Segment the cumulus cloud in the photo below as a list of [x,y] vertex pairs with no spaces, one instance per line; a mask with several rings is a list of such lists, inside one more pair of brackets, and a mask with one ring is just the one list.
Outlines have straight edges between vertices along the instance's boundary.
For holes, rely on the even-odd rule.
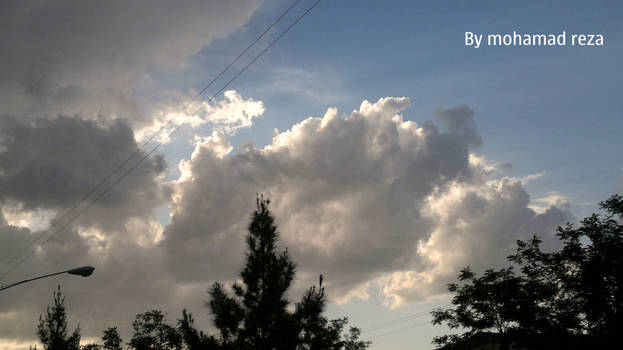
[[423,257],[423,264],[407,270],[394,272],[380,279],[381,293],[388,304],[395,307],[411,301],[416,301],[445,292],[446,283],[455,279],[459,269],[468,265],[477,271],[496,266],[507,265],[505,259],[514,249],[516,239],[525,239],[537,233],[544,239],[544,246],[549,249],[556,245],[557,241],[553,233],[557,226],[573,219],[568,210],[552,206],[538,213],[530,208],[528,195],[521,186],[521,182],[506,178],[490,181],[484,177],[476,181],[461,183],[455,182],[446,190],[434,192],[427,198],[423,216],[434,222],[430,236],[418,244],[417,254]]
[[[53,270],[92,263],[98,270],[88,281],[68,278],[62,280],[72,318],[79,321],[86,336],[96,336],[106,325],[119,325],[126,336],[134,314],[155,307],[168,311],[171,319],[177,317],[183,306],[200,313],[206,289],[213,280],[234,280],[244,258],[244,237],[256,193],[263,193],[273,200],[271,205],[281,234],[281,247],[287,247],[298,264],[298,281],[294,293],[316,281],[317,275],[323,272],[328,292],[335,301],[345,302],[352,298],[367,298],[377,292],[392,307],[444,294],[446,282],[453,280],[459,267],[470,265],[477,269],[503,262],[516,240],[537,233],[547,234],[570,217],[568,210],[553,205],[541,213],[534,212],[520,180],[503,176],[497,168],[508,168],[477,154],[482,141],[475,126],[473,111],[468,106],[440,109],[435,113],[435,122],[415,122],[402,116],[410,103],[407,97],[387,97],[372,103],[365,100],[358,109],[342,116],[332,107],[321,117],[309,117],[285,131],[275,133],[271,143],[261,149],[250,143],[234,148],[224,127],[205,138],[198,138],[192,155],[179,163],[181,177],[168,183],[162,179],[163,163],[157,158],[148,161],[134,179],[129,179],[68,230],[35,253],[20,270],[23,275],[36,275],[43,265]],[[132,129],[123,121],[85,121],[73,116],[23,121],[13,118],[4,118],[0,165],[1,192],[0,240],[4,254],[29,241],[42,230],[37,218],[53,215],[68,206],[103,173],[97,162],[110,166],[120,159],[116,149],[133,150],[137,145]],[[7,302],[0,305],[0,338],[30,338],[39,313],[44,310],[56,281],[41,281],[37,288],[14,290],[3,296]],[[241,127],[264,111],[261,103],[248,100],[247,109],[223,107],[222,116],[213,119]],[[163,228],[154,214],[158,204],[169,204],[171,221]],[[232,92],[226,101],[245,107],[244,99]],[[54,189],[44,186],[59,179],[72,179]],[[201,327],[207,327],[207,318],[197,318]]]
[[476,131],[472,110],[466,106],[438,110],[435,116],[439,124],[407,122],[400,113],[410,104],[408,98],[384,98],[375,103],[364,101],[358,110],[339,118],[335,109],[329,109],[323,117],[311,117],[293,126],[290,130],[275,134],[271,144],[261,149],[251,144],[242,145],[235,153],[223,133],[217,133],[198,145],[190,159],[181,162],[182,177],[172,185],[172,222],[165,230],[163,244],[171,271],[183,281],[232,277],[242,260],[244,230],[255,192],[262,192],[274,199],[273,206],[282,235],[282,244],[288,247],[299,264],[301,281],[310,282],[317,273],[325,273],[329,291],[337,298],[344,300],[344,296],[368,296],[367,286],[377,286],[390,305],[394,306],[442,293],[446,282],[453,277],[459,267],[469,264],[479,267],[503,261],[517,238],[525,238],[534,233],[547,233],[569,217],[569,213],[554,207],[541,214],[529,209],[529,197],[518,180],[492,175],[492,168],[486,160],[473,154],[483,142]]

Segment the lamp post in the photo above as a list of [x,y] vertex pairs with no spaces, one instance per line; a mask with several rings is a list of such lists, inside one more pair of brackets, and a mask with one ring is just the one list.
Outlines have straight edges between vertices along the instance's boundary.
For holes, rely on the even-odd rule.
[[29,279],[14,283],[0,287],[0,291],[13,287],[17,285],[48,277],[52,276],[66,273],[74,275],[79,275],[85,277],[87,277],[91,275],[95,269],[94,267],[90,266],[83,266],[81,267],[75,268],[68,270],[49,274]]

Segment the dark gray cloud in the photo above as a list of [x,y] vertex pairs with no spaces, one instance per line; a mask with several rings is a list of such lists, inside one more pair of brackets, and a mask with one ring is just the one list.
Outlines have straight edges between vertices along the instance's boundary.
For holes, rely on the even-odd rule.
[[[166,279],[159,275],[158,253],[154,246],[161,229],[153,211],[164,201],[160,184],[165,165],[161,157],[148,158],[128,176],[91,207],[70,226],[61,231],[57,231],[66,220],[46,231],[50,221],[55,221],[101,181],[113,169],[138,148],[133,132],[125,121],[117,120],[108,122],[104,125],[74,117],[22,120],[5,115],[0,121],[0,270],[2,274],[14,263],[19,262],[24,255],[15,256],[32,242],[37,242],[24,254],[33,253],[1,282],[3,283],[88,264],[97,266],[97,273],[87,280],[59,278],[9,290],[3,293],[3,302],[0,308],[0,338],[32,338],[37,315],[44,310],[54,283],[62,282],[63,286],[77,293],[73,295],[74,315],[82,320],[85,331],[95,334],[118,316],[128,320],[138,311],[132,305],[158,304],[167,289]],[[34,222],[33,217],[42,212],[47,214],[40,229],[26,228]],[[97,302],[101,300],[110,300],[115,295],[115,307]],[[137,296],[136,287],[150,291]],[[134,159],[138,159],[145,154],[140,151]]]
[[[185,1],[181,2],[161,1],[61,1],[5,1],[0,4],[0,60],[0,112],[28,117],[55,117],[59,114],[73,115],[78,113],[91,118],[99,114],[131,119],[134,126],[143,126],[151,123],[156,102],[137,97],[135,91],[137,84],[152,84],[148,74],[152,70],[170,69],[180,66],[188,55],[195,53],[217,36],[223,36],[245,23],[258,5],[252,0],[231,2],[223,1]],[[152,94],[174,98],[176,94],[158,86]]]
[[[173,281],[160,270],[162,263],[157,249],[153,245],[137,243],[135,230],[147,229],[146,225],[133,225],[107,237],[104,244],[100,244],[81,227],[74,227],[61,233],[27,260],[1,284],[84,265],[96,266],[96,272],[88,278],[66,275],[62,275],[33,282],[3,291],[0,309],[0,342],[5,349],[10,341],[34,341],[38,317],[51,302],[51,292],[60,283],[67,298],[67,307],[71,326],[80,324],[84,337],[99,337],[103,328],[117,324],[126,335],[132,319],[137,313],[156,307],[175,311],[174,318],[182,307],[201,308],[202,293],[195,294],[188,302],[183,292],[178,292],[179,299],[174,297],[175,290]],[[3,224],[0,228],[0,241],[2,248],[0,263],[4,266],[8,257],[12,257],[17,247],[24,246],[40,233]],[[172,298],[181,303],[166,307]],[[25,348],[23,344],[16,348]]]
[[447,128],[448,131],[454,135],[458,135],[462,136],[462,141],[469,146],[470,149],[478,149],[482,144],[482,140],[476,130],[476,125],[473,117],[474,113],[472,109],[465,105],[461,105],[461,106],[449,109],[440,108],[436,110],[435,117],[437,121]]
[[[55,210],[62,214],[102,181],[106,176],[138,148],[133,132],[125,121],[118,120],[113,121],[104,126],[100,126],[94,121],[86,121],[76,117],[66,117],[60,116],[55,119],[40,119],[25,121],[9,116],[5,116],[0,119],[0,202],[6,204],[14,204],[26,211],[42,209]],[[166,170],[164,160],[157,156],[145,161],[122,182],[95,204],[88,217],[101,224],[110,223],[123,223],[128,217],[143,217],[151,212],[161,201],[157,178]],[[140,151],[119,174],[144,155]],[[108,188],[110,181],[99,190]]]

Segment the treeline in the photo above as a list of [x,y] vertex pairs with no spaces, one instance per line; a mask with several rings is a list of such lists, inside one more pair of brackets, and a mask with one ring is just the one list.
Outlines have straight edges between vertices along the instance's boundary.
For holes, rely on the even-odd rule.
[[461,270],[458,277],[459,283],[448,284],[448,290],[454,294],[451,308],[432,311],[433,324],[447,324],[450,328],[464,330],[463,334],[452,334],[434,338],[439,349],[482,349],[487,348],[512,349],[623,349],[623,232],[623,198],[617,194],[600,203],[603,215],[594,214],[586,218],[577,226],[570,224],[558,228],[557,235],[563,245],[558,251],[546,252],[541,247],[541,240],[536,236],[527,241],[517,241],[516,253],[507,258],[514,266],[496,270],[491,268],[479,276],[468,267]]
[[321,274],[318,285],[308,289],[299,302],[293,303],[285,297],[295,276],[296,266],[286,251],[278,252],[275,245],[278,238],[278,232],[269,209],[269,200],[257,197],[257,208],[252,217],[246,241],[247,245],[246,262],[240,274],[242,283],[235,283],[230,290],[217,282],[208,290],[209,300],[206,304],[212,315],[217,334],[208,334],[196,328],[191,314],[185,310],[175,324],[168,324],[163,311],[153,310],[138,314],[132,325],[133,335],[127,342],[123,342],[115,326],[103,331],[102,343],[80,345],[80,327],[68,333],[64,300],[60,288],[54,292],[54,304],[40,317],[37,332],[45,350],[93,350],[97,349],[116,350],[126,349],[145,350],[149,349],[170,350],[186,349],[193,350],[270,350],[364,350],[370,343],[359,339],[360,329],[353,327],[347,328],[347,318],[329,320],[323,314],[327,303]]

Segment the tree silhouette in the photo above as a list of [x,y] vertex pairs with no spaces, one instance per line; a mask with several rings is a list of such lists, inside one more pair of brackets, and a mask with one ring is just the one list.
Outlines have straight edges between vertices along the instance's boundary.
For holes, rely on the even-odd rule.
[[178,329],[184,343],[189,350],[219,349],[219,342],[212,336],[208,336],[201,331],[197,331],[194,327],[194,320],[191,314],[184,308],[182,319],[178,320]]
[[[514,274],[512,268],[498,270],[487,270],[481,278],[467,267],[461,270],[458,279],[464,284],[460,285],[453,283],[448,285],[448,290],[456,294],[451,302],[458,306],[454,309],[433,311],[433,324],[439,324],[445,321],[452,330],[459,327],[467,329],[462,338],[468,338],[479,332],[493,330],[501,334],[509,332],[516,323],[513,316],[516,309],[519,298],[521,282]],[[437,339],[437,343],[444,344],[449,340],[456,341],[460,339],[451,336]]]
[[104,334],[102,338],[104,344],[90,343],[80,346],[80,350],[122,350],[122,340],[117,331],[117,327],[109,327],[103,331]]
[[[219,332],[218,346],[223,349],[289,350],[300,349],[342,349],[357,350],[367,348],[368,343],[358,340],[359,332],[354,327],[348,336],[343,337],[342,331],[346,323],[345,319],[329,321],[322,314],[327,303],[321,276],[318,287],[309,288],[300,302],[293,305],[286,296],[295,275],[296,265],[291,259],[287,251],[278,252],[276,248],[278,237],[276,225],[268,207],[270,201],[260,196],[256,202],[256,209],[248,227],[246,263],[240,274],[242,283],[234,283],[232,287],[232,296],[221,283],[215,283],[209,290],[210,301],[206,303],[214,317],[214,323]],[[185,334],[190,334],[189,338],[198,339],[191,327]]]
[[165,323],[165,316],[163,312],[159,310],[152,310],[138,315],[133,323],[134,334],[128,345],[131,349],[140,350],[156,349],[163,350],[178,350],[182,348],[182,338],[175,328]]
[[600,207],[607,213],[603,216],[595,214],[583,220],[578,228],[571,225],[559,229],[559,235],[563,243],[563,249],[551,255],[559,268],[562,290],[572,298],[580,307],[583,330],[605,347],[618,346],[623,346],[623,342],[619,334],[623,326],[623,197],[615,195],[600,203]]
[[70,336],[68,335],[67,328],[67,318],[64,303],[65,298],[62,295],[59,284],[57,290],[53,292],[54,305],[50,308],[48,305],[45,316],[40,316],[37,333],[45,350],[78,350],[80,342],[80,330],[79,325]]
[[540,248],[541,240],[536,236],[527,241],[518,241],[516,253],[507,258],[521,269],[517,275],[511,267],[497,271],[488,270],[480,278],[468,268],[463,269],[459,275],[460,284],[448,284],[448,290],[456,295],[452,299],[453,308],[433,310],[433,324],[447,323],[450,328],[462,328],[467,330],[461,335],[448,335],[435,338],[434,342],[442,348],[467,348],[493,342],[505,347],[515,344],[530,348],[562,347],[579,349],[587,347],[609,349],[623,346],[619,333],[623,326],[623,212],[623,197],[615,195],[599,204],[606,214],[602,216],[595,214],[583,220],[578,227],[571,224],[558,228],[557,234],[563,246],[559,251],[545,252]]
[[106,350],[122,350],[122,344],[123,342],[118,332],[117,327],[109,327],[103,331],[104,334],[102,338],[103,342],[102,348]]
[[[176,327],[167,324],[164,313],[156,309],[137,315],[132,325],[134,333],[128,344],[128,349],[141,350],[155,349],[162,350],[264,350],[365,350],[370,342],[359,340],[360,330],[352,326],[346,332],[347,318],[330,320],[323,316],[327,301],[321,274],[317,286],[310,287],[299,302],[294,304],[285,297],[295,276],[296,266],[286,251],[278,252],[276,246],[278,235],[274,220],[268,208],[270,201],[259,195],[256,202],[257,207],[248,227],[246,263],[240,273],[242,282],[233,284],[231,293],[220,283],[214,283],[208,291],[210,299],[206,304],[214,317],[214,324],[218,330],[218,336],[209,335],[195,329],[193,316],[184,309]],[[79,349],[80,333],[79,327],[68,338],[66,329],[67,325],[63,298],[58,287],[58,292],[54,292],[55,305],[51,310],[48,306],[46,318],[40,318],[38,332],[45,349],[62,350]],[[89,344],[82,346],[82,350],[122,350],[122,341],[115,326],[104,330],[103,344]]]

